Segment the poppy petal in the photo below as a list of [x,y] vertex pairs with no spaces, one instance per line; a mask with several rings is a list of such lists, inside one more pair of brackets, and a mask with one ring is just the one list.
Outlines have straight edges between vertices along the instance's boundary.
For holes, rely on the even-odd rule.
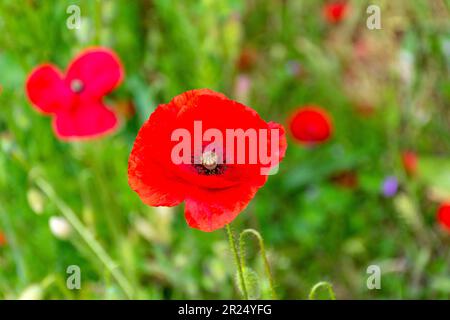
[[105,48],[92,48],[83,52],[76,58],[72,62],[69,66],[67,72],[66,80],[69,86],[76,80],[81,82],[83,93],[95,98],[98,98],[103,96],[110,92],[119,85],[123,78],[123,67],[117,55],[112,51]]
[[242,185],[242,186],[230,188],[224,190],[208,189],[198,189],[186,198],[185,207],[185,217],[186,221],[190,227],[201,230],[206,232],[210,232],[223,227],[234,220],[238,214],[244,210],[255,195],[258,189],[256,186]]
[[[276,156],[273,157],[278,160],[276,163],[270,163],[271,168],[272,167],[280,163],[281,161],[285,156],[285,155],[287,148],[287,143],[286,134],[284,128],[281,124],[274,122],[269,122],[268,124],[269,130],[278,130],[279,134],[278,137],[279,143],[279,147],[277,151],[276,149]],[[268,145],[269,151],[271,147],[270,145],[271,141],[268,141],[269,147]]]
[[151,206],[174,206],[180,203],[184,200],[183,191],[183,184],[179,183],[175,176],[167,164],[171,161],[167,141],[169,139],[170,125],[176,115],[177,110],[168,105],[160,105],[151,115],[149,119],[140,130],[137,136],[129,158],[128,177],[129,184],[132,189],[137,192],[143,202]]
[[114,130],[118,124],[118,120],[116,114],[105,106],[100,102],[85,101],[75,108],[68,110],[64,110],[56,114],[53,124],[56,135],[61,139],[66,140],[77,140],[87,138],[99,137]]
[[129,177],[128,181],[130,186],[139,196],[144,203],[150,206],[175,206],[181,203],[184,199],[182,191],[184,189],[182,184],[178,182],[175,176],[168,171],[161,170],[161,168],[157,163],[149,161],[144,164],[142,162],[134,160],[130,158],[128,173],[129,173]]
[[34,69],[30,74],[26,82],[26,90],[28,98],[36,109],[41,112],[48,114],[53,113],[70,105],[73,94],[63,81],[63,76],[59,70],[54,66],[50,64],[44,64]]

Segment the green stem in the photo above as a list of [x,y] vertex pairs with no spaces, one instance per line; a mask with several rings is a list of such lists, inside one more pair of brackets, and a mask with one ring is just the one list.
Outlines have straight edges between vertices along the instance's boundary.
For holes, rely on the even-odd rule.
[[314,285],[309,294],[309,300],[314,300],[316,292],[319,288],[324,286],[327,287],[329,294],[331,300],[336,300],[335,294],[332,287],[331,283],[324,281],[323,281]]
[[105,146],[96,142],[91,145],[83,144],[87,147],[83,156],[90,165],[92,170],[94,182],[97,186],[99,191],[99,197],[101,202],[101,206],[105,208],[109,206],[109,214],[106,221],[111,232],[114,243],[119,243],[119,237],[122,233],[119,220],[120,214],[117,210],[117,207],[114,202],[114,196],[108,193],[110,189],[105,185],[108,180],[104,171],[105,165],[99,155],[106,153],[110,150],[101,149]]
[[238,272],[239,280],[241,284],[241,288],[243,297],[246,300],[248,300],[248,295],[244,278],[243,270],[236,246],[236,245],[233,233],[229,224],[227,224],[226,227],[227,232],[229,240],[230,247],[232,252],[233,252],[234,258],[237,268]]
[[101,43],[101,39],[102,19],[102,6],[101,1],[96,1],[95,10],[95,16],[94,20],[95,26],[95,41],[96,45],[100,45]]
[[0,203],[0,220],[4,225],[8,241],[11,248],[12,255],[15,262],[16,272],[19,278],[20,284],[25,285],[28,281],[28,272],[22,250],[22,248],[18,242],[17,237],[15,230],[12,225],[9,217],[2,205]]
[[48,198],[54,202],[64,216],[68,221],[80,235],[87,244],[105,266],[117,282],[123,291],[130,300],[133,296],[133,291],[131,286],[128,281],[118,268],[114,261],[110,257],[88,229],[84,226],[77,216],[63,201],[59,199],[50,185],[41,178],[37,178],[35,182],[39,187],[47,196]]
[[274,281],[271,272],[270,267],[265,250],[264,241],[262,237],[259,232],[253,229],[247,229],[240,233],[239,241],[240,249],[241,264],[245,269],[245,243],[244,239],[246,235],[254,235],[258,239],[260,250],[261,257],[263,261],[264,265],[265,271],[269,280],[269,282],[271,293],[273,299],[277,299],[277,295],[275,289]]

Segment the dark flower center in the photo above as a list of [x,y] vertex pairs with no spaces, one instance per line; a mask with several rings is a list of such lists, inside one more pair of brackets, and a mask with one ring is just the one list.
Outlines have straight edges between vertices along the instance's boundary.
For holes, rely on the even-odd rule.
[[71,81],[70,86],[71,90],[75,93],[79,93],[83,91],[84,87],[84,83],[80,80],[79,79],[75,79]]
[[218,163],[218,157],[215,152],[209,151],[205,152],[204,152],[201,158],[202,164],[205,168],[209,170],[213,170],[217,167]]
[[194,163],[195,168],[199,174],[208,175],[217,175],[222,174],[225,170],[225,166],[220,160],[219,162],[219,157],[215,152],[211,151],[206,151],[201,155],[200,160],[201,163]]

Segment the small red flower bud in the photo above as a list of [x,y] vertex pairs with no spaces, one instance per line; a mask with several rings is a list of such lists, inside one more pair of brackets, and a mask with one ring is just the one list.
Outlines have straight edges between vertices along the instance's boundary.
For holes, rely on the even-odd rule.
[[404,151],[402,154],[402,161],[403,167],[406,173],[411,176],[415,175],[417,171],[417,154],[412,151]]
[[348,13],[349,9],[349,5],[344,1],[336,1],[325,4],[323,8],[323,14],[325,18],[329,23],[334,23],[332,24],[338,23],[344,19]]

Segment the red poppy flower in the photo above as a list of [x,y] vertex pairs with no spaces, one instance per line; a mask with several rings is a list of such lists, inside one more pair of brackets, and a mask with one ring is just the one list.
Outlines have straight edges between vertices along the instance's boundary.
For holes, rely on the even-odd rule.
[[[159,105],[139,131],[129,158],[128,176],[131,188],[136,191],[144,203],[151,206],[175,206],[185,201],[185,217],[189,226],[208,232],[222,227],[229,223],[246,207],[257,191],[267,181],[267,175],[262,174],[262,169],[267,169],[279,163],[284,156],[287,145],[282,125],[271,122],[267,123],[253,110],[220,94],[207,89],[187,91],[175,97],[167,104]],[[256,139],[247,138],[244,150],[237,143],[233,146],[228,145],[228,140],[221,145],[216,137],[206,142],[206,132],[213,132],[226,138],[229,130],[236,132],[240,129],[244,132],[267,132],[267,141],[255,135]],[[173,141],[173,133],[180,129],[189,136],[194,135],[194,141],[187,141],[188,147],[192,148],[192,154],[187,155],[182,151],[187,160],[181,163],[173,161],[174,151],[180,142]],[[244,152],[245,159],[251,158],[254,150],[251,146],[257,146],[259,142],[270,150],[270,156],[275,160],[269,163],[261,160],[239,162],[239,156]],[[199,132],[196,126],[200,121],[204,139],[195,147]],[[217,148],[213,152],[208,148],[212,142]],[[276,148],[272,148],[272,141],[278,141]]]
[[26,90],[29,99],[38,112],[53,116],[53,125],[54,131],[58,138],[65,140],[73,140],[97,137],[113,131],[118,126],[118,120],[116,115],[113,111],[106,107],[102,100],[104,96],[117,87],[123,79],[123,68],[119,59],[112,51],[104,48],[92,48],[83,52],[72,61],[64,74],[55,66],[51,64],[43,64],[34,69],[29,76],[26,83]]
[[445,229],[450,232],[450,203],[445,203],[441,205],[438,210],[437,219],[441,226]]
[[303,144],[315,144],[324,142],[330,138],[333,129],[332,125],[331,118],[325,110],[319,107],[313,106],[306,106],[296,110],[289,121],[289,126],[291,134],[295,140]]
[[323,10],[323,14],[326,20],[330,23],[337,23],[343,20],[347,14],[349,8],[348,4],[344,1],[334,1],[336,2],[331,2],[324,5]]
[[402,154],[402,161],[405,172],[409,175],[412,176],[417,172],[417,155],[412,151],[404,151]]

